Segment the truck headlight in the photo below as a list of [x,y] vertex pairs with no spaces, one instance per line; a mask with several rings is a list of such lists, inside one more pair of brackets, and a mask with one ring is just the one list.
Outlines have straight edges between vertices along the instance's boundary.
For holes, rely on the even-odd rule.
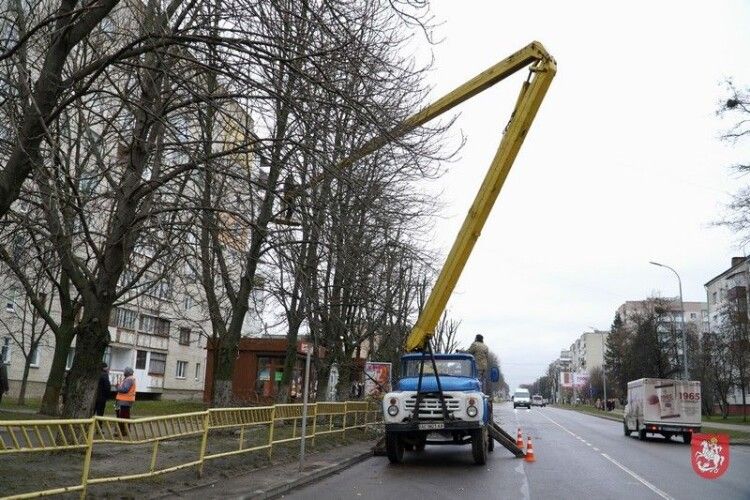
[[466,411],[468,416],[472,418],[476,417],[478,413],[478,411],[477,407],[472,405],[473,406],[468,406]]
[[390,417],[394,417],[398,414],[399,410],[397,406],[395,405],[390,405],[387,410],[388,415],[392,416]]

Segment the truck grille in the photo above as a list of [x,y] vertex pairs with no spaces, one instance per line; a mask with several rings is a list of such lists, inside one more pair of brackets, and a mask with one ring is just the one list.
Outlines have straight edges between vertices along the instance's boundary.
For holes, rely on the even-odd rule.
[[[419,414],[419,419],[443,419],[442,407],[439,397],[429,397],[423,397],[420,403]],[[450,416],[460,409],[460,401],[449,395],[444,395],[446,406]],[[405,405],[406,411],[409,416],[413,413],[416,403],[416,395],[405,400]]]

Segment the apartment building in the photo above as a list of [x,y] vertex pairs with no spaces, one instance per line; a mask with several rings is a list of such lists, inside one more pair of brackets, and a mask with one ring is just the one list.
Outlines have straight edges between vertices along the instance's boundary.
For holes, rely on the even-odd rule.
[[[707,297],[707,309],[709,324],[708,331],[716,333],[721,330],[726,319],[726,312],[732,311],[734,317],[740,320],[743,318],[750,323],[750,314],[748,306],[748,287],[750,283],[750,258],[744,257],[732,257],[729,268],[707,282],[705,286]],[[742,414],[742,398],[741,383],[731,388],[728,396],[729,412],[733,414]],[[746,395],[750,393],[750,384],[745,389]]]
[[594,368],[604,366],[604,353],[606,349],[606,341],[610,332],[604,331],[596,330],[593,332],[585,332],[578,337],[571,345],[569,350],[570,354],[570,368],[573,373],[584,373]]

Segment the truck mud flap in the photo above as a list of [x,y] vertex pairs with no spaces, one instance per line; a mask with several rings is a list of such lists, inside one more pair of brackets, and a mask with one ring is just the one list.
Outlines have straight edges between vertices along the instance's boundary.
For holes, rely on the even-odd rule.
[[513,438],[496,423],[492,422],[488,429],[490,437],[492,438],[512,453],[518,458],[522,458],[525,457],[525,452],[517,446]]

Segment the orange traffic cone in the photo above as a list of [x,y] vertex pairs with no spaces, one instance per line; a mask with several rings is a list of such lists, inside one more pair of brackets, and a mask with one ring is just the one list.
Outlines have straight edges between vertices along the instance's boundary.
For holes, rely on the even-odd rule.
[[525,448],[524,447],[523,439],[522,434],[521,428],[518,428],[516,443],[516,446],[521,449]]
[[535,462],[535,460],[533,448],[531,438],[530,436],[527,436],[527,445],[525,459],[526,462]]

